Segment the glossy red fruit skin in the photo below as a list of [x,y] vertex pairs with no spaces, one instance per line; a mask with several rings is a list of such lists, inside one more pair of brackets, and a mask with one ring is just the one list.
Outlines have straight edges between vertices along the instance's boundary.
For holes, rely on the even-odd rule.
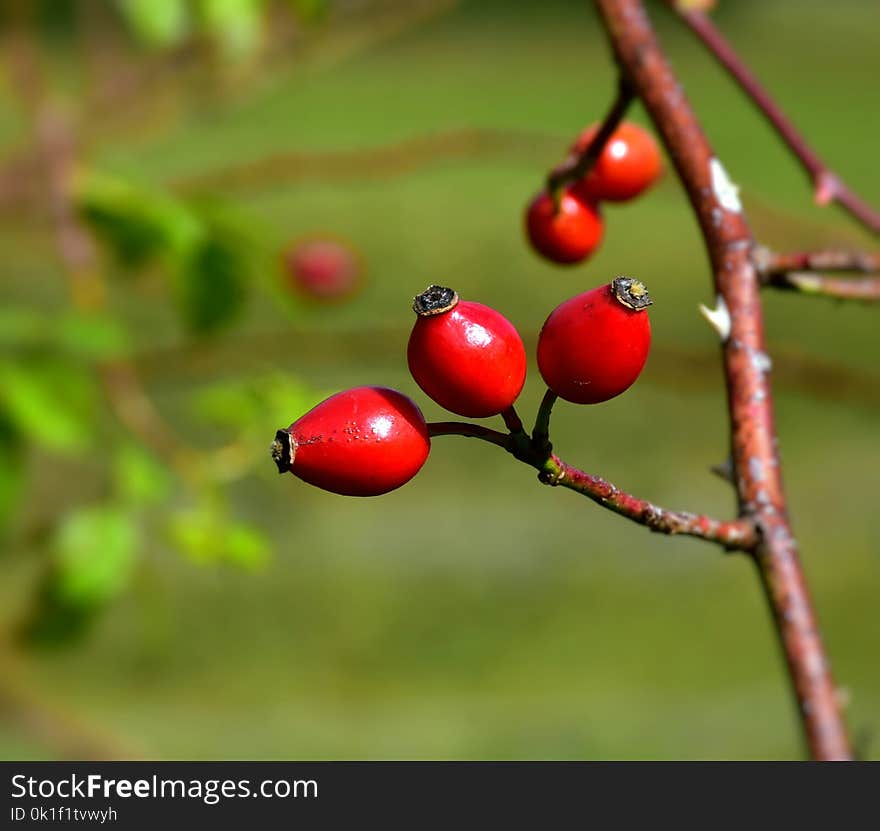
[[283,467],[276,456],[276,448],[273,444],[273,454],[281,472],[287,469],[303,481],[333,493],[352,496],[374,496],[389,492],[405,484],[421,469],[429,454],[430,440],[424,417],[415,403],[398,391],[382,387],[363,386],[337,393],[324,401],[298,419],[285,431],[279,431],[279,439],[287,432],[291,447],[292,465]]
[[[575,186],[575,190],[582,198],[616,202],[627,201],[639,195],[654,183],[662,174],[662,159],[658,145],[651,134],[635,123],[624,122],[615,131],[606,143],[596,163],[584,179]],[[598,125],[593,125],[582,132],[572,149],[576,154],[584,151],[598,130]]]
[[312,299],[326,301],[340,300],[349,297],[358,289],[363,275],[363,265],[359,257],[350,247],[335,239],[322,237],[299,241],[283,252],[282,263],[288,287]]
[[517,330],[502,314],[487,306],[473,301],[459,301],[448,311],[417,317],[408,344],[407,355],[410,372],[422,390],[437,403],[451,412],[470,418],[482,418],[497,415],[512,405],[521,391],[525,381],[527,360],[524,346]]
[[539,336],[537,356],[540,373],[548,387],[560,397],[572,403],[595,404],[614,398],[630,387],[641,373],[648,356],[651,340],[651,331],[647,310],[632,310],[616,298],[612,283],[575,296],[559,305],[548,317]]
[[533,248],[547,259],[559,264],[572,264],[583,261],[597,249],[603,237],[604,225],[597,205],[590,199],[575,193],[569,188],[562,192],[558,213],[551,197],[545,190],[538,194],[528,206],[525,222],[527,236]]

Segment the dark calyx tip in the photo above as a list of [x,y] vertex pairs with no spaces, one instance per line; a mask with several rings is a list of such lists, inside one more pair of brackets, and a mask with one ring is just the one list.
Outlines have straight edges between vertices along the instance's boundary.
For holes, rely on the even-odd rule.
[[290,471],[292,467],[294,459],[294,446],[291,440],[291,436],[287,430],[278,429],[275,438],[270,447],[271,456],[277,467],[279,473],[284,473]]
[[611,289],[618,302],[635,311],[642,311],[653,303],[644,284],[633,278],[618,276],[611,282]]
[[436,285],[431,285],[423,292],[414,298],[412,309],[421,317],[433,316],[444,313],[455,307],[459,301],[459,297],[453,289]]

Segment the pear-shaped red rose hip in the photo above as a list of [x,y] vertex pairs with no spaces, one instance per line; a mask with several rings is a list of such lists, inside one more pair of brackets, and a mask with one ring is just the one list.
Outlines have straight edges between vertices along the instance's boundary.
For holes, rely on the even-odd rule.
[[417,318],[409,340],[407,354],[411,374],[423,391],[436,402],[453,413],[472,418],[488,417],[499,414],[513,404],[523,387],[526,371],[526,354],[521,338],[513,325],[497,311],[480,303],[460,300],[453,289],[433,285],[415,298],[413,305]]
[[644,285],[639,281],[626,277],[618,277],[611,283],[576,296],[562,303],[548,317],[539,336],[537,357],[540,372],[547,386],[560,397],[573,403],[588,404],[600,403],[619,395],[632,385],[644,367],[650,349],[651,333],[647,308],[652,302]]
[[[650,133],[640,126],[631,122],[623,122],[611,135],[591,170],[583,180],[575,186],[574,192],[589,199],[619,202],[631,199],[639,195],[658,179],[662,171],[662,158],[656,142]],[[583,153],[599,130],[598,125],[593,125],[582,132],[572,148],[573,153]]]
[[566,188],[561,194],[557,205],[549,193],[543,191],[534,198],[527,209],[525,221],[527,235],[533,248],[544,257],[558,264],[571,264],[579,262],[591,255],[601,242],[604,227],[597,204],[591,199],[578,194],[570,188]]
[[402,393],[388,388],[364,386],[337,393],[319,404],[297,420],[286,430],[278,430],[271,449],[273,459],[281,473],[289,471],[307,483],[337,494],[356,496],[371,496],[383,494],[402,486],[418,472],[428,457],[430,442],[427,426],[419,408]]

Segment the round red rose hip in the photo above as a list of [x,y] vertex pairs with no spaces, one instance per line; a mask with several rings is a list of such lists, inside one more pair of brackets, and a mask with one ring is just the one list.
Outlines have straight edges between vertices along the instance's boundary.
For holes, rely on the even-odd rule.
[[431,286],[415,298],[413,305],[417,318],[410,337],[407,351],[408,363],[412,376],[424,392],[445,409],[463,416],[477,418],[497,415],[512,405],[522,389],[526,373],[526,352],[516,328],[501,314],[488,306],[470,301],[460,301],[454,290],[438,286]]
[[595,251],[602,239],[604,227],[597,205],[591,199],[580,196],[567,187],[560,196],[558,210],[550,194],[545,191],[538,194],[528,207],[525,220],[527,236],[533,248],[544,257],[558,264],[572,264],[582,261]]
[[[606,143],[599,157],[586,177],[574,187],[575,192],[587,199],[619,202],[631,199],[639,195],[658,179],[662,171],[662,159],[658,145],[650,133],[635,123],[624,122],[615,130]],[[598,131],[598,125],[593,125],[582,132],[572,148],[572,152],[581,153],[586,149]]]
[[617,277],[613,282],[576,296],[562,303],[548,317],[539,336],[537,356],[540,373],[548,387],[560,397],[572,403],[593,404],[608,400],[620,394],[632,385],[643,369],[650,349],[651,333],[647,307],[652,303],[643,284],[628,277]]

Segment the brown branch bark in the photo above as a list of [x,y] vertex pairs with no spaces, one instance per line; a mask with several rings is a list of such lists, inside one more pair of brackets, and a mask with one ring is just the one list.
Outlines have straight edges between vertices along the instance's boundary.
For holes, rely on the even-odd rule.
[[817,204],[824,206],[834,201],[875,234],[880,232],[880,213],[855,194],[815,153],[784,113],[762,86],[704,12],[699,9],[691,8],[678,0],[667,0],[667,2],[734,79],[772,125],[810,177],[814,190],[814,198]]
[[547,449],[546,444],[537,435],[531,439],[525,433],[507,434],[467,422],[435,422],[428,425],[431,436],[454,435],[476,438],[504,448],[519,460],[535,468],[539,473],[539,480],[545,484],[564,487],[583,495],[600,505],[653,531],[669,535],[677,534],[696,537],[720,544],[731,550],[751,551],[760,543],[756,524],[748,517],[725,521],[694,513],[668,510],[624,491],[602,478],[587,473],[565,462]]
[[765,281],[765,285],[778,289],[828,297],[833,299],[866,302],[880,302],[880,277],[843,278],[805,272],[787,272],[770,276]]
[[875,273],[880,271],[880,253],[872,253],[861,251],[837,250],[828,250],[797,252],[775,252],[763,247],[759,246],[754,249],[753,258],[757,269],[763,275],[773,275],[793,271],[808,272],[819,271]]
[[753,554],[771,608],[787,664],[808,746],[814,759],[851,759],[852,753],[835,688],[787,514],[778,451],[758,277],[751,255],[754,242],[734,188],[713,152],[686,97],[659,44],[640,0],[595,0],[621,71],[641,98],[672,159],[699,222],[713,272],[717,318],[727,390],[734,477],[741,513],[756,522],[762,539]]

